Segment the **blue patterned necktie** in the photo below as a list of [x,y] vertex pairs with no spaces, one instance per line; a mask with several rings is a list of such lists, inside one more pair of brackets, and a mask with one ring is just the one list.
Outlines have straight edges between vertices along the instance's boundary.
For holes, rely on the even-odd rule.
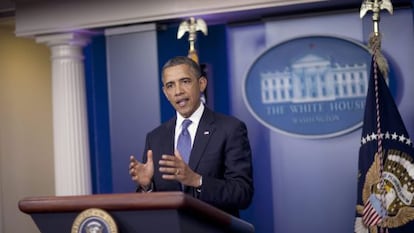
[[191,138],[188,129],[187,130],[188,126],[193,122],[191,120],[187,119],[185,119],[182,124],[182,130],[178,138],[177,147],[177,149],[185,162],[188,164],[189,159],[191,150]]

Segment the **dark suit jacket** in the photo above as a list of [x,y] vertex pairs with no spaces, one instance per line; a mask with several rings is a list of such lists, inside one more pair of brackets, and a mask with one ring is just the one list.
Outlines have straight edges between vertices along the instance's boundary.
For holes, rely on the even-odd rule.
[[[250,205],[254,191],[253,184],[251,150],[247,134],[247,129],[244,123],[234,117],[228,116],[214,112],[205,107],[195,137],[190,157],[189,164],[190,168],[197,173],[203,176],[203,181],[201,192],[197,192],[193,187],[184,187],[184,192],[221,209],[233,215],[238,216],[240,209],[245,209]],[[146,162],[146,153],[150,148],[153,152],[154,166],[153,191],[176,191],[181,190],[181,185],[179,182],[166,180],[162,179],[158,162],[163,154],[174,155],[174,136],[175,130],[176,116],[147,134],[145,148],[143,157],[143,161]]]

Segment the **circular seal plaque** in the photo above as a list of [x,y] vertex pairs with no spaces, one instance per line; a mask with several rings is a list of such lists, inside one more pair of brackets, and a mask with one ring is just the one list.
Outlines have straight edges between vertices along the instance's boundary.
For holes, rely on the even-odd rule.
[[341,135],[356,129],[362,125],[363,116],[370,72],[371,55],[366,47],[354,41],[328,36],[308,36],[293,39],[273,46],[259,56],[253,63],[248,71],[243,84],[243,94],[244,100],[249,110],[257,120],[270,129],[289,135],[306,138],[326,138]]
[[95,208],[91,208],[83,211],[77,216],[72,226],[71,233],[118,233],[118,229],[114,220],[109,213],[101,209]]

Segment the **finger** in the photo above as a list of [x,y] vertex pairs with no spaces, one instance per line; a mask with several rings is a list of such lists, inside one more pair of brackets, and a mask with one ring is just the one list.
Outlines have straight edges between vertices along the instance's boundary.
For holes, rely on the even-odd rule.
[[168,180],[177,180],[177,176],[175,175],[171,175],[163,174],[162,177],[163,179]]
[[133,168],[137,163],[138,165],[138,160],[135,159],[134,155],[130,155],[130,169]]
[[174,152],[175,156],[180,160],[184,160],[183,159],[178,150],[176,149]]
[[164,160],[175,161],[176,159],[176,157],[172,155],[168,155],[164,154],[162,156],[162,160]]
[[159,170],[160,172],[170,174],[177,175],[179,174],[179,170],[177,168],[169,167],[160,167]]
[[129,173],[131,176],[135,176],[136,174],[135,168],[133,166],[131,167],[130,165]]
[[135,162],[136,160],[134,156],[135,155],[130,155],[130,162]]
[[148,150],[147,153],[147,162],[148,162],[152,163],[153,161],[153,154],[152,150]]
[[159,165],[170,167],[176,167],[176,162],[174,161],[161,159],[159,162]]
[[139,162],[135,159],[134,155],[130,155],[129,173],[131,176],[135,176],[136,174],[135,168],[138,164]]

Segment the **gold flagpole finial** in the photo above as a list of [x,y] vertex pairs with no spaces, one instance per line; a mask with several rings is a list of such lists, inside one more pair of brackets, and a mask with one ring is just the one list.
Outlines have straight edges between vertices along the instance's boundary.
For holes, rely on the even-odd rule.
[[361,6],[360,13],[360,18],[363,18],[368,11],[372,11],[373,13],[372,20],[373,18],[374,28],[374,34],[375,36],[379,36],[379,27],[380,15],[380,11],[385,9],[386,10],[391,14],[393,14],[393,8],[392,4],[390,0],[364,0]]
[[197,52],[195,48],[195,43],[197,36],[197,32],[200,31],[205,35],[207,35],[207,25],[203,19],[196,19],[192,17],[191,18],[180,23],[177,34],[177,39],[178,39],[182,38],[185,33],[188,32],[189,34],[188,40],[190,45],[188,56],[198,63],[198,57]]
[[373,55],[374,55],[375,61],[378,65],[378,67],[383,75],[384,78],[388,76],[388,71],[389,69],[388,64],[384,56],[381,52],[381,36],[379,32],[380,11],[385,9],[391,14],[393,14],[393,8],[392,4],[390,0],[364,0],[361,6],[360,13],[360,18],[363,18],[368,11],[372,11],[373,13],[372,17],[374,26],[373,34],[369,37],[368,47]]

